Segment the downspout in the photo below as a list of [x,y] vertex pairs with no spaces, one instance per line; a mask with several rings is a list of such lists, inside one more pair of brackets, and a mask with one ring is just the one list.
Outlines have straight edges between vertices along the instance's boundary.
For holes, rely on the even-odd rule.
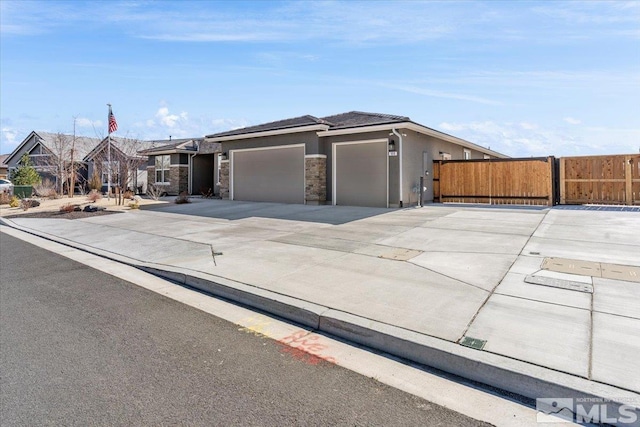
[[394,128],[392,128],[392,133],[397,136],[399,140],[398,145],[399,169],[399,208],[403,208],[403,191],[402,193],[403,185],[403,160],[402,153],[403,139],[403,135]]

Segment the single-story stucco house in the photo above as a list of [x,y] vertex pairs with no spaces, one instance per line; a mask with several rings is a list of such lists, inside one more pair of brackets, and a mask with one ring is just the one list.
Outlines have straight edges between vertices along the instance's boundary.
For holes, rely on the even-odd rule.
[[426,185],[424,202],[433,201],[432,170],[433,160],[462,159],[505,158],[502,154],[414,122],[407,117],[385,114],[353,111],[320,118],[309,115],[208,135],[203,139],[207,143],[220,144],[220,169],[213,174],[219,174],[220,196],[233,200],[312,204],[324,204],[381,207],[401,207],[418,204],[420,177],[424,177]]

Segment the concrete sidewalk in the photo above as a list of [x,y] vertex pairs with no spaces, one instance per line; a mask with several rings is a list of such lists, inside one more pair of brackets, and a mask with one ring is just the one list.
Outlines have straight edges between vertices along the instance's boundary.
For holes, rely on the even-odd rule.
[[[531,398],[597,396],[640,407],[640,302],[640,217],[639,213],[548,209],[495,209],[437,206],[399,210],[321,206],[286,205],[194,199],[192,204],[159,206],[144,210],[77,220],[12,218],[5,224],[149,270],[347,339]],[[224,253],[213,260],[212,251]]]

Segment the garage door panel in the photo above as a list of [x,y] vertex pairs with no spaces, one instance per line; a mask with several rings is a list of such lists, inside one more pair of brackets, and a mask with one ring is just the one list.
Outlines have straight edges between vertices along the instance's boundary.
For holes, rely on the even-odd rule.
[[245,151],[233,151],[233,200],[291,203],[304,203],[304,146],[290,147],[279,149],[268,149]]
[[335,154],[336,204],[342,205],[380,207],[388,207],[388,145],[386,141],[371,143],[349,144],[337,144]]

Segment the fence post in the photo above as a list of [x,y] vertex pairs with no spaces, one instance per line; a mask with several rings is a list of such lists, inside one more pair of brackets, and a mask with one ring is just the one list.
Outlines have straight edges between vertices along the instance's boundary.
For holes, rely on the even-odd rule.
[[560,192],[560,204],[562,205],[566,204],[566,188],[565,181],[565,158],[560,158],[560,170],[559,174],[560,174],[559,180]]
[[548,192],[549,190],[548,206],[554,206],[555,202],[555,158],[552,156],[548,156],[547,160],[550,166],[549,175],[549,181]]
[[632,184],[632,167],[631,156],[626,155],[625,158],[625,205],[633,205]]

